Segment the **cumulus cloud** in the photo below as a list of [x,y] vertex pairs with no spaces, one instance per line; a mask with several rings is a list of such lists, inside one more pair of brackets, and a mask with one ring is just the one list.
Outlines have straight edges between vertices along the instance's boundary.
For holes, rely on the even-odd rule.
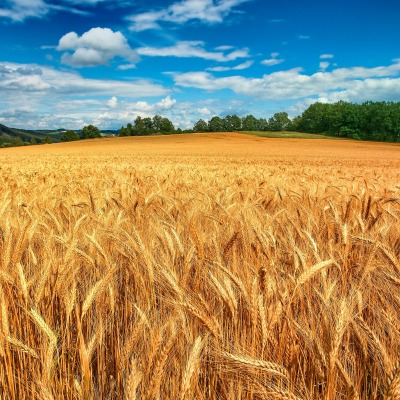
[[106,65],[115,57],[119,57],[129,62],[129,65],[132,66],[138,61],[139,57],[136,51],[130,47],[127,40],[121,32],[114,32],[110,29],[97,27],[91,29],[80,36],[74,32],[70,32],[64,35],[59,41],[57,50],[64,52],[61,59],[63,63],[76,67],[84,67]]
[[99,119],[103,121],[98,123],[103,125],[106,123],[105,118],[115,123],[116,120],[126,122],[124,123],[133,122],[136,117],[139,116],[143,118],[148,117],[152,117],[157,114],[173,119],[172,111],[176,105],[177,101],[168,96],[155,103],[144,101],[131,102],[127,101],[119,103],[118,110],[112,113],[108,112],[99,115]]
[[252,0],[184,0],[172,4],[168,7],[163,9],[151,11],[133,15],[127,18],[132,22],[131,29],[135,31],[141,31],[149,29],[160,29],[159,22],[168,22],[180,24],[190,21],[195,20],[205,23],[219,23],[223,22],[224,18],[232,12],[235,7]]
[[175,45],[161,48],[153,47],[142,47],[137,49],[137,53],[140,55],[154,57],[170,57],[193,58],[199,58],[223,62],[235,60],[238,58],[244,58],[249,57],[248,49],[238,49],[225,53],[221,51],[212,52],[208,51],[204,48],[205,44],[203,41],[178,41]]
[[158,101],[153,103],[145,101],[139,101],[135,102],[125,101],[118,102],[118,107],[112,108],[99,112],[98,108],[93,114],[92,118],[94,125],[112,127],[119,123],[119,126],[124,125],[130,122],[132,123],[137,116],[143,117],[152,117],[157,114],[162,114],[160,115],[171,117],[171,109],[176,105],[176,99],[171,99],[170,95]]
[[118,101],[117,97],[113,96],[112,98],[107,101],[107,105],[111,108],[115,108],[117,106],[118,102]]
[[238,94],[268,100],[299,99],[314,96],[321,96],[331,92],[340,92],[342,97],[346,95],[351,97],[352,101],[357,101],[369,98],[374,99],[379,98],[383,100],[395,98],[400,96],[400,63],[372,68],[359,67],[335,69],[329,72],[320,72],[310,75],[303,74],[301,68],[296,68],[264,75],[260,78],[249,78],[241,76],[233,76],[218,78],[207,72],[192,72],[174,75],[175,82],[178,86],[197,88],[210,91],[229,89]]
[[218,72],[222,72],[234,70],[243,70],[248,68],[252,66],[254,62],[250,60],[232,67],[226,67],[222,66],[212,67],[206,69],[207,71]]
[[285,61],[283,60],[285,59],[280,59],[278,58],[279,54],[278,52],[274,52],[272,53],[271,54],[271,58],[261,61],[261,64],[268,66],[272,66],[280,64]]
[[169,110],[176,104],[176,100],[170,98],[172,97],[168,96],[167,97],[161,100],[160,102],[156,103],[157,107],[164,110]]

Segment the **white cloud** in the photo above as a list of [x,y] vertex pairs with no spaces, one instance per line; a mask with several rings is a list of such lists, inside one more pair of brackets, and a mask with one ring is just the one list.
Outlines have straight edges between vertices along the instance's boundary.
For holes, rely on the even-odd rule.
[[236,60],[238,58],[244,58],[249,57],[248,49],[237,49],[225,54],[223,51],[213,52],[207,51],[204,47],[205,43],[201,41],[181,41],[172,46],[160,48],[152,47],[141,47],[136,50],[139,55],[152,57],[170,57],[193,58],[199,58],[221,62]]
[[285,59],[278,59],[272,58],[270,59],[266,59],[262,61],[261,60],[261,65],[262,64],[266,66],[272,66],[277,65],[285,61],[283,60]]
[[305,99],[295,103],[287,109],[290,116],[295,116],[300,114],[312,104],[317,102],[324,103],[332,103],[340,101],[359,103],[367,101],[398,101],[400,94],[400,78],[391,78],[369,79],[354,81],[352,85],[345,89],[329,92],[321,92],[319,96]]
[[20,22],[28,18],[34,17],[38,18],[42,17],[47,14],[50,8],[43,0],[6,0],[4,5],[0,9],[0,17],[8,18],[16,22]]
[[172,97],[168,96],[155,103],[151,103],[146,101],[140,101],[134,102],[124,101],[118,102],[118,107],[98,112],[98,110],[93,113],[93,120],[95,125],[100,126],[114,126],[117,124],[124,125],[130,122],[132,123],[137,116],[143,117],[152,117],[157,114],[170,117],[171,116],[170,111],[176,105],[176,100],[170,98]]
[[[74,129],[79,129],[88,124],[93,123],[104,129],[115,129],[128,122],[132,122],[135,116],[139,114],[149,116],[159,113],[163,115],[171,113],[177,101],[168,95],[168,90],[161,86],[145,80],[129,81],[86,79],[76,73],[60,71],[47,67],[32,65],[5,63],[0,63],[0,117],[5,125],[30,129],[64,127]],[[159,98],[152,102],[142,101],[146,97]],[[131,101],[138,98],[140,101]]]
[[118,101],[117,97],[113,96],[112,98],[107,101],[107,105],[111,108],[115,108],[117,106],[118,102]]
[[[43,0],[3,0],[2,8],[0,6],[0,18],[5,18],[10,19],[14,22],[21,22],[28,18],[44,18],[49,12],[64,11],[76,14],[86,15],[89,13],[70,6],[65,6],[58,4],[57,5],[48,3]],[[74,3],[81,5],[82,1],[70,1]]]
[[15,127],[37,129],[41,128],[46,129],[64,128],[71,129],[79,129],[88,124],[93,124],[102,129],[117,129],[121,126],[133,121],[137,116],[146,117],[152,117],[157,114],[169,117],[172,120],[171,108],[165,109],[165,98],[160,101],[155,103],[151,103],[144,101],[133,102],[125,101],[119,101],[117,107],[109,107],[109,101],[91,100],[77,100],[61,101],[55,105],[51,112],[42,110],[34,107],[22,107],[0,111],[0,121],[8,126]]
[[[86,32],[81,37],[74,32],[70,32],[64,35],[59,41],[57,50],[65,52],[62,57],[62,62],[75,67],[82,67],[106,65],[117,56],[129,61],[131,68],[138,61],[139,57],[136,51],[130,47],[127,40],[121,32],[113,32],[110,28],[93,28]],[[72,50],[72,54],[68,52]]]
[[117,67],[118,70],[126,71],[127,70],[136,69],[136,64],[122,64]]
[[223,45],[215,47],[215,50],[220,51],[225,51],[234,49],[234,46],[228,45]]
[[176,104],[176,100],[170,98],[172,97],[168,96],[167,97],[161,100],[160,102],[156,103],[156,107],[160,108],[158,109],[168,110],[172,109],[172,107]]
[[234,76],[218,78],[207,72],[192,72],[174,75],[175,83],[179,86],[197,88],[210,91],[229,89],[238,94],[266,100],[278,100],[299,99],[314,96],[323,96],[327,93],[338,92],[342,96],[348,96],[354,101],[363,100],[368,98],[385,100],[399,98],[400,94],[400,80],[398,76],[400,72],[400,62],[391,65],[372,68],[357,67],[336,69],[329,72],[320,72],[310,75],[303,74],[301,68],[296,68],[264,75],[260,78],[249,78],[241,76]]
[[163,113],[167,112],[173,108],[177,102],[169,96],[168,96],[155,103],[152,103],[145,101],[130,102],[128,101],[118,102],[118,111],[120,115],[124,115],[126,113],[133,115],[148,116],[152,116],[159,113]]
[[324,71],[329,67],[330,63],[325,61],[324,62],[320,62],[319,65],[321,71]]
[[306,35],[298,35],[298,37],[297,35],[298,39],[302,40],[306,40],[310,39],[310,36]]
[[29,96],[42,96],[47,98],[61,96],[105,96],[136,97],[148,97],[164,95],[169,91],[163,87],[146,80],[124,81],[123,80],[91,79],[84,78],[76,72],[71,72],[59,71],[52,68],[35,65],[0,62],[0,88],[2,95],[2,101],[6,98],[10,98],[10,100],[22,91],[30,92]]
[[212,114],[212,112],[209,108],[205,107],[201,107],[203,108],[197,108],[197,112],[201,115],[203,116],[207,116]]
[[321,54],[320,57],[320,59],[330,59],[334,58],[334,55],[332,54]]
[[193,20],[196,20],[205,23],[221,23],[225,17],[231,13],[235,7],[252,0],[185,0],[171,4],[166,8],[133,15],[127,18],[132,22],[131,29],[135,31],[140,31],[150,29],[160,29],[159,22],[170,22],[180,24]]
[[278,59],[279,53],[277,52],[273,52],[272,54],[271,52],[271,57],[270,59],[266,59],[262,61],[261,60],[261,64],[268,66],[272,66],[280,64],[285,61],[283,60],[285,59]]
[[232,67],[222,67],[224,66],[211,67],[206,69],[207,71],[218,72],[222,72],[234,70],[243,70],[248,68],[252,66],[254,62],[250,60],[248,61]]

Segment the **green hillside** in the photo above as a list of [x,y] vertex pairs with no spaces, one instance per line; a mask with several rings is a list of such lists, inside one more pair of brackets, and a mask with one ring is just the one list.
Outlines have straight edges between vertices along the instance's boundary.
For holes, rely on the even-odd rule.
[[59,142],[63,131],[63,129],[57,130],[28,130],[13,128],[8,127],[0,123],[0,147],[5,147],[38,144],[44,143],[49,139],[45,139],[50,137],[52,142]]

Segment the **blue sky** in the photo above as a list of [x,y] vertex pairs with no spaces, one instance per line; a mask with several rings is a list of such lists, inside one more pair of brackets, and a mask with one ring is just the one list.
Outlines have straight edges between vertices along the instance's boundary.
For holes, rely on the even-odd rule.
[[191,127],[199,118],[208,119],[215,115],[237,114],[268,118],[276,112],[287,111],[293,118],[315,101],[330,102],[341,100],[355,102],[372,101],[400,101],[400,3],[396,0],[348,0],[324,1],[210,0],[1,0],[0,11],[0,122],[8,126],[31,129],[47,129],[60,128],[79,129],[88,124],[94,124],[103,129],[116,129],[132,121],[139,115],[143,117],[160,114],[171,119],[175,125],[184,128]]

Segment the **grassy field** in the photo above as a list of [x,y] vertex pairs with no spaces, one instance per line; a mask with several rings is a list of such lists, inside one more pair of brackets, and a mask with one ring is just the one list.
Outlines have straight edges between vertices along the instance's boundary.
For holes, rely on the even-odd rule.
[[100,139],[79,142],[0,150],[0,399],[211,399],[394,400],[400,398],[400,145],[331,140],[273,139],[230,133]]
[[252,135],[257,136],[269,138],[294,139],[340,139],[335,137],[319,134],[304,133],[300,132],[286,131],[244,131],[243,133]]

